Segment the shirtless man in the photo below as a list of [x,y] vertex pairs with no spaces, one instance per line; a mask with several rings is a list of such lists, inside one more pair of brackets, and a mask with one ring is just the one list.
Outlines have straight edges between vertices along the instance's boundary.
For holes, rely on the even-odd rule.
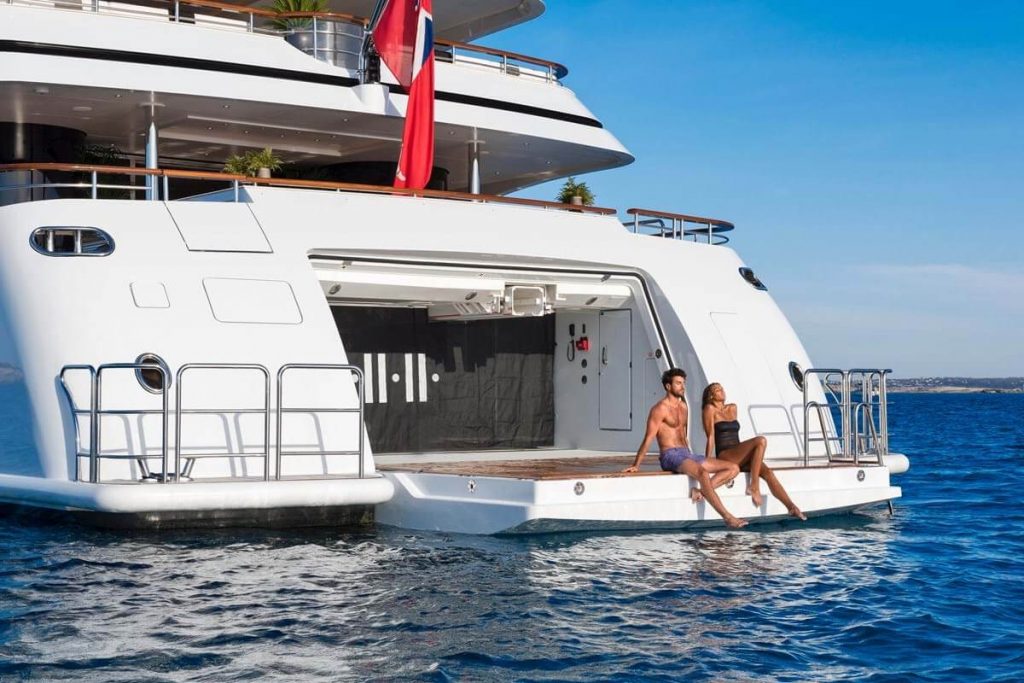
[[623,471],[627,473],[636,473],[652,441],[657,438],[660,451],[660,463],[663,470],[685,474],[699,482],[700,488],[691,488],[691,499],[696,502],[704,498],[722,517],[729,527],[738,528],[748,525],[746,521],[737,518],[726,509],[715,491],[716,488],[730,481],[739,474],[739,468],[736,464],[715,458],[695,455],[690,449],[688,438],[688,410],[685,401],[685,372],[678,368],[672,368],[663,373],[662,380],[666,393],[665,397],[653,406],[648,417],[646,434],[638,450],[633,464]]

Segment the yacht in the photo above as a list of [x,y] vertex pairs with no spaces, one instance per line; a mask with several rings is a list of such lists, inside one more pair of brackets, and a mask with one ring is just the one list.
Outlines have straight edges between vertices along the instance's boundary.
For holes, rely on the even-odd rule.
[[[885,369],[815,366],[765,286],[731,247],[736,226],[688,207],[611,209],[516,198],[510,194],[546,181],[628,165],[634,157],[573,93],[568,68],[551,60],[486,47],[480,39],[543,14],[542,0],[435,0],[435,160],[429,186],[419,191],[391,187],[408,97],[393,75],[363,50],[372,0],[331,0],[323,11],[280,13],[267,3],[233,4],[216,0],[5,0],[0,6],[0,298],[0,421],[0,503],[72,513],[100,525],[135,527],[387,524],[405,528],[479,534],[723,526],[723,520],[707,503],[690,500],[688,477],[661,472],[653,454],[637,474],[623,474],[643,438],[648,408],[664,395],[661,373],[677,365],[688,372],[689,430],[695,451],[704,448],[699,406],[704,385],[721,381],[738,407],[742,438],[765,436],[769,463],[796,503],[811,517],[888,503],[902,495],[891,479],[909,466],[906,456],[889,452]],[[754,508],[743,475],[719,492],[726,507],[753,523],[788,519],[786,507],[769,495]],[[252,177],[224,172],[229,157],[269,148],[284,166]]]

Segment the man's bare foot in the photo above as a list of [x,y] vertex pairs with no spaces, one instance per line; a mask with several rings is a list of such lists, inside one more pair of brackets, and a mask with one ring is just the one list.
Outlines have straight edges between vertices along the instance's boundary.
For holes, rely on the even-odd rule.
[[788,512],[792,516],[802,521],[806,521],[807,517],[800,509],[794,506],[795,507],[790,508]]
[[748,487],[746,493],[751,496],[752,501],[755,507],[761,507],[763,500],[760,491],[752,487]]
[[733,528],[741,528],[746,526],[749,523],[745,520],[731,516],[726,518],[725,517],[725,522],[728,527]]
[[698,487],[690,487],[690,498],[693,503],[697,503],[703,500],[703,495]]

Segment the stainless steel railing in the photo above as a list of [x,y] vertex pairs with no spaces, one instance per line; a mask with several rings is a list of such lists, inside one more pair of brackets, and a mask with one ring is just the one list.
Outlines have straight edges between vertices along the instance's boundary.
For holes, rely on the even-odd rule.
[[[884,455],[888,454],[888,434],[886,377],[892,371],[888,369],[862,369],[810,368],[803,372],[803,451],[805,467],[809,464],[812,442],[822,442],[829,462],[851,462],[858,465],[870,458],[880,464]],[[812,379],[817,379],[823,391],[824,401],[812,400],[809,393]],[[811,418],[812,410],[817,418],[819,436],[811,437]],[[860,400],[853,401],[854,380],[859,380]],[[838,433],[835,428],[832,410],[838,410],[840,423]]]
[[[180,366],[175,376],[175,404],[171,409],[168,390],[170,374],[166,368],[152,363],[111,363],[98,366],[75,364],[62,366],[58,380],[68,404],[74,425],[75,481],[102,482],[101,462],[108,459],[122,460],[133,459],[138,463],[143,480],[154,480],[161,483],[182,482],[189,478],[197,461],[208,458],[261,458],[263,466],[262,481],[283,479],[283,458],[296,455],[353,456],[358,457],[357,476],[365,479],[364,380],[359,366],[339,364],[288,364],[281,366],[276,376],[277,390],[276,441],[271,441],[272,385],[270,372],[261,364],[191,363]],[[190,452],[184,448],[182,417],[190,415],[240,415],[245,414],[261,415],[263,419],[263,442],[260,451],[250,452],[240,442],[238,451]],[[263,406],[254,408],[220,407],[187,408],[184,403],[185,377],[204,371],[234,371],[256,373],[263,377]],[[358,407],[348,408],[311,406],[289,407],[284,405],[284,379],[290,371],[299,369],[343,372],[356,377]],[[305,449],[284,449],[284,414],[352,414],[358,417],[356,428],[357,449],[353,450]],[[102,418],[109,415],[128,416],[160,415],[161,419],[160,472],[151,472],[148,461],[154,457],[143,447],[141,452],[103,453]],[[159,372],[161,380],[159,390],[153,390],[160,398],[161,408],[108,409],[103,407],[103,375],[114,370]],[[69,376],[76,372],[88,373],[89,407],[79,407],[69,383]],[[87,448],[82,443],[81,419],[88,417],[89,441]],[[326,466],[324,473],[315,475],[306,474],[292,475],[289,479],[327,478]],[[168,426],[174,420],[173,465],[171,469],[171,443]],[[88,477],[83,476],[81,460],[88,458]],[[273,469],[271,465],[272,448],[275,455]],[[253,480],[244,476],[233,480]]]
[[[364,464],[362,455],[364,448],[364,380],[361,368],[354,365],[324,364],[286,364],[281,367],[277,374],[277,436],[276,469],[277,479],[281,478],[283,470],[283,457],[287,456],[332,455],[359,455],[358,470],[359,479],[364,477]],[[283,416],[290,413],[313,413],[358,414],[358,451],[297,450],[293,449],[287,451],[283,450]],[[295,370],[341,371],[356,375],[357,380],[358,408],[287,408],[284,403],[284,378],[288,372]]]
[[[270,481],[270,400],[271,388],[270,372],[261,364],[234,364],[190,363],[181,366],[176,374],[175,431],[175,471],[180,479],[189,478],[197,460],[207,458],[244,458],[261,457],[263,461],[263,481]],[[246,452],[243,444],[239,444],[240,452],[189,452],[184,457],[185,465],[182,469],[182,415],[224,415],[258,414],[263,416],[264,428],[263,452],[255,454]],[[216,370],[256,372],[262,374],[264,387],[264,399],[262,408],[195,408],[187,409],[183,407],[183,380],[187,372],[197,370]]]

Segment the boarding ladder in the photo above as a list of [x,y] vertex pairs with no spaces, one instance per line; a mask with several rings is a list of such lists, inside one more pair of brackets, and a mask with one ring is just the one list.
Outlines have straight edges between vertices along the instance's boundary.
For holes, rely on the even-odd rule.
[[[272,375],[263,364],[189,363],[181,366],[175,375],[175,400],[172,407],[168,389],[170,372],[165,366],[151,362],[101,364],[97,367],[88,364],[64,365],[59,374],[59,379],[75,428],[75,480],[101,483],[101,463],[106,460],[133,460],[138,464],[142,482],[181,483],[190,481],[197,461],[209,458],[236,458],[262,460],[262,476],[231,476],[237,481],[335,478],[338,474],[284,475],[283,460],[293,456],[346,456],[358,458],[357,478],[365,478],[364,379],[361,367],[344,364],[284,364],[276,373],[276,411],[272,401]],[[239,445],[238,451],[183,452],[184,433],[182,417],[189,415],[215,415],[226,416],[257,415],[262,417],[262,441],[256,449]],[[188,407],[183,400],[183,388],[190,377],[215,370],[254,374],[259,377],[262,387],[262,404],[257,408],[223,407]],[[332,449],[287,448],[285,414],[352,414],[358,417],[355,448],[347,450]],[[286,379],[297,370],[313,370],[338,374],[343,377],[354,377],[358,403],[356,407],[289,406],[284,403]],[[140,437],[140,451],[104,452],[102,421],[103,416],[144,417],[150,415],[159,416],[161,437],[158,456],[154,455]],[[159,387],[148,389],[159,401],[159,408],[104,408],[103,377],[126,371],[159,373]],[[78,406],[68,379],[77,372],[87,375],[89,397],[87,406]],[[83,444],[82,422],[88,425],[88,443]],[[150,461],[159,457],[160,471],[152,471]],[[83,473],[82,460],[88,463],[87,472]],[[272,424],[276,438],[271,440]],[[174,439],[169,438],[173,427]]]
[[[855,369],[813,368],[803,372],[803,451],[805,467],[810,463],[811,443],[822,442],[829,462],[854,464],[871,463],[882,464],[884,456],[888,454],[887,379],[890,369]],[[824,400],[811,399],[810,392],[812,379],[817,380],[823,391]],[[817,422],[817,436],[812,436],[812,414]],[[835,425],[837,413],[839,425],[838,432]]]

